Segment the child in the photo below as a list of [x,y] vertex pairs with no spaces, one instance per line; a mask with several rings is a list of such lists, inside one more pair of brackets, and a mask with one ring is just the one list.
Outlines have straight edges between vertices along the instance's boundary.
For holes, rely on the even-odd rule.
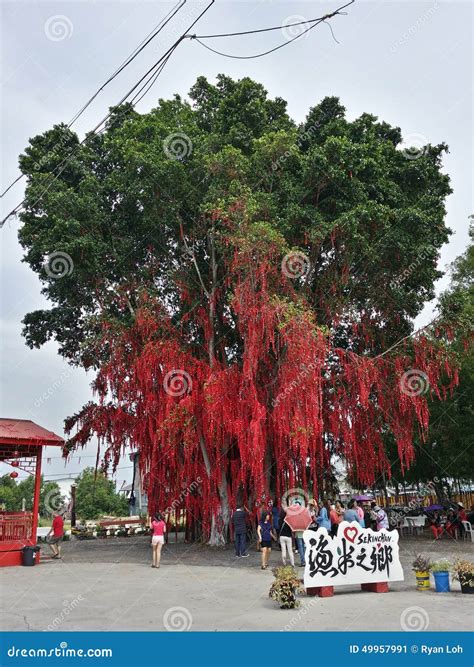
[[272,537],[276,542],[277,537],[273,529],[272,522],[272,516],[270,512],[263,512],[257,530],[258,536],[258,540],[261,546],[262,559],[261,560],[261,569],[267,569],[272,545]]

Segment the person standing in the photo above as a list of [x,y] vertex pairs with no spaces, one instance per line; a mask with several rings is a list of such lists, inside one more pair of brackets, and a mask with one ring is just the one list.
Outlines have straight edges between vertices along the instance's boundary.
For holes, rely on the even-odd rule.
[[331,522],[329,518],[330,506],[329,502],[327,500],[318,503],[319,511],[318,516],[315,518],[319,528],[320,527],[326,528],[328,532],[331,530]]
[[164,542],[164,538],[166,531],[166,524],[161,514],[155,514],[151,523],[152,537],[152,568],[160,568],[161,552]]
[[[341,505],[337,500],[335,505],[331,505],[329,514],[329,518],[331,525],[331,534],[333,538],[337,535],[338,527],[342,520],[343,516],[343,510]],[[338,503],[339,503],[340,511],[338,511]]]
[[357,503],[356,510],[359,518],[359,522],[362,528],[365,528],[366,526],[365,522],[364,513],[363,507],[358,504]]
[[387,514],[385,510],[376,504],[373,509],[375,514],[376,520],[376,530],[383,530],[381,529],[389,530],[389,523]]
[[295,565],[294,556],[292,545],[292,538],[293,534],[291,528],[284,520],[286,513],[282,512],[280,515],[280,524],[279,539],[281,550],[282,562],[284,566],[287,564],[287,556],[289,560],[292,567]]
[[258,538],[261,548],[261,569],[267,569],[272,545],[272,537],[276,542],[277,537],[273,529],[272,522],[272,513],[264,511],[262,514],[257,530]]
[[64,521],[61,513],[58,511],[53,514],[53,519],[51,528],[47,535],[47,542],[50,547],[51,551],[53,552],[52,559],[61,559],[61,548],[60,544],[63,539],[64,535]]
[[312,499],[308,501],[308,508],[312,521],[311,527],[312,526],[316,531],[317,527],[318,505],[316,501],[317,500]]
[[303,537],[304,531],[299,530],[294,532],[295,538],[296,546],[300,559],[300,567],[305,567],[305,546]]
[[273,528],[275,532],[278,536],[279,533],[280,525],[280,510],[278,506],[278,499],[277,501],[276,497],[272,503],[272,518]]
[[343,515],[344,520],[350,522],[356,522],[360,524],[359,516],[357,510],[358,505],[356,499],[352,499],[348,502],[348,506]]
[[457,511],[458,523],[461,537],[464,537],[465,529],[464,523],[462,522],[466,522],[468,521],[468,517],[465,509],[463,503],[459,502],[458,504],[457,502]]
[[[300,557],[300,567],[305,567],[305,546],[303,538],[304,530],[297,530],[294,532],[296,547]],[[292,503],[293,506],[303,507],[301,500],[295,499]]]
[[244,506],[237,506],[232,517],[234,532],[235,551],[236,557],[248,557],[249,555],[246,551],[247,543],[246,545],[247,523],[249,514],[247,508]]

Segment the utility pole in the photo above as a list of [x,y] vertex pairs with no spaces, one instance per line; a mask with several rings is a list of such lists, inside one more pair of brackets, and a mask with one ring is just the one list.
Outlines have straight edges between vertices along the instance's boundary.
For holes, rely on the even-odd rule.
[[76,485],[74,482],[71,486],[71,528],[74,528],[76,525]]

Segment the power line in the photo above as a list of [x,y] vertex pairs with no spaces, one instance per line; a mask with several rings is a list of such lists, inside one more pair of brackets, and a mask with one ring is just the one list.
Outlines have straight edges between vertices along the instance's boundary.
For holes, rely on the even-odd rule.
[[[149,77],[157,74],[156,69],[162,65],[160,73],[177,47],[187,36],[187,34],[210,8],[214,4],[215,0],[211,0],[206,7],[179,38],[174,43],[165,53],[138,81],[107,114],[84,138],[77,146],[83,145],[91,136],[96,134],[99,129],[111,116],[115,109],[125,102],[130,95],[146,80],[145,85],[150,81]],[[53,173],[59,169],[58,172],[32,205],[35,206],[48,191],[67,166],[72,155],[76,149],[73,149],[54,170]],[[12,216],[16,215],[23,207],[26,202],[26,197],[0,222],[0,227]]]
[[[164,28],[169,22],[182,8],[186,4],[187,0],[180,0],[157,25],[152,30],[122,63],[114,72],[89,99],[74,116],[67,125],[69,129],[86,110],[103,90],[129,65]],[[3,192],[0,197],[1,198],[18,182],[26,175],[20,174]]]
[[266,28],[235,32],[205,35],[190,35],[187,37],[192,38],[206,39],[239,36],[268,32],[302,25],[306,25],[318,21],[322,21],[332,17],[337,14],[342,14],[342,10],[355,2],[355,0],[351,0],[351,1],[329,14],[311,19],[306,19],[302,21],[275,26]]
[[[48,478],[58,477],[61,479],[69,479],[70,477],[74,477],[79,475],[84,471],[82,470],[73,472],[69,471],[62,473],[48,473],[43,476],[45,480]],[[118,466],[115,470],[114,475],[118,472],[125,470],[131,469],[135,466]]]
[[[195,40],[202,46],[212,52],[223,57],[243,60],[256,59],[270,54],[290,44],[298,39],[311,30],[330,18],[343,13],[342,10],[354,3],[356,0],[351,0],[333,12],[317,18],[295,23],[277,26],[268,28],[232,33],[209,35],[192,35],[188,38]],[[291,39],[284,42],[266,51],[254,55],[244,56],[229,54],[219,51],[205,44],[202,40],[206,39],[226,37],[230,37],[267,32],[290,27],[311,24],[308,28]],[[332,30],[331,26],[327,24],[331,31],[333,38],[337,41]]]
[[179,11],[183,8],[187,1],[188,0],[180,0],[170,11],[160,23],[156,26],[152,30],[142,42],[122,64],[117,69],[86,103],[81,109],[73,118],[68,125],[69,128],[88,107],[97,96],[103,91],[105,87],[117,77],[147,46],[164,28]]
[[[334,11],[321,17],[300,22],[266,28],[230,33],[207,35],[192,35],[188,33],[209,9],[216,0],[212,0],[185,31],[164,54],[139,80],[108,113],[85,137],[77,146],[83,145],[92,135],[100,133],[106,129],[105,123],[111,116],[115,109],[125,102],[129,96],[139,88],[131,100],[133,108],[148,92],[161,74],[168,61],[181,42],[185,39],[195,40],[203,47],[221,56],[236,59],[252,59],[259,58],[274,52],[288,45],[328,19],[343,13],[342,10],[353,4],[356,0],[351,0]],[[202,39],[233,37],[272,31],[303,24],[311,24],[307,29],[293,38],[264,52],[249,56],[241,56],[220,52],[205,44]],[[184,5],[187,0],[183,0],[182,4],[174,9],[169,17],[157,31],[136,49],[137,53],[130,55],[102,87],[86,104],[71,121],[72,124],[107,84],[121,72],[173,17]],[[57,171],[51,181],[31,206],[37,204],[63,172],[76,149],[72,149],[59,165],[53,170],[52,175]],[[23,207],[26,202],[26,197],[0,222],[0,228],[12,216],[16,215]],[[16,182],[24,175],[20,175]],[[103,124],[105,126],[99,130]]]

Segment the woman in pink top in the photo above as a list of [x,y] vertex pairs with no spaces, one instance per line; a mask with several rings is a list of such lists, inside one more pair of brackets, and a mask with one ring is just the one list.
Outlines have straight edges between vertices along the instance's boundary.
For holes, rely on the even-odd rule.
[[152,541],[153,559],[152,568],[160,568],[161,550],[164,543],[164,535],[166,531],[166,525],[163,520],[162,515],[158,513],[159,514],[154,515],[151,525],[152,535]]

